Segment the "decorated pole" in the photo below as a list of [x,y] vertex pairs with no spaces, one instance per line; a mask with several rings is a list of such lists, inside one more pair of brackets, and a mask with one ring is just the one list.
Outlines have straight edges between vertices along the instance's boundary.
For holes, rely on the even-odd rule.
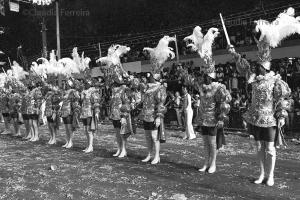
[[177,63],[179,63],[179,54],[178,50],[177,37],[175,33],[175,41],[176,53]]
[[230,41],[226,27],[221,13],[220,14],[219,13],[222,24],[225,36],[227,41],[227,45],[230,45],[231,44]]

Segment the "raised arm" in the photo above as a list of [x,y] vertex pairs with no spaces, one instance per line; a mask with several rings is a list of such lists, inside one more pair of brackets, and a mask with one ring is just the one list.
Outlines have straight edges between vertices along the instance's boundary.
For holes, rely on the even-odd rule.
[[228,47],[228,50],[229,52],[233,57],[236,63],[237,70],[241,75],[246,74],[250,72],[250,63],[237,52],[236,52],[234,47],[232,45]]

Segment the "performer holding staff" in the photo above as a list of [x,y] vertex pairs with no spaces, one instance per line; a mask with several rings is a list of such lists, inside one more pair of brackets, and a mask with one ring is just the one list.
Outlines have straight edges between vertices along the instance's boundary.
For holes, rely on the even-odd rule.
[[[285,123],[285,119],[288,115],[287,110],[289,110],[290,104],[289,98],[291,91],[287,83],[282,80],[280,76],[271,71],[271,49],[277,47],[280,43],[281,40],[295,33],[296,29],[300,35],[300,23],[294,16],[295,12],[293,8],[289,8],[278,16],[275,22],[267,23],[263,20],[257,21],[255,30],[261,34],[257,40],[259,66],[256,70],[256,75],[247,82],[252,85],[252,100],[250,105],[243,117],[248,124],[250,134],[253,135],[256,141],[257,149],[257,156],[260,167],[260,176],[253,182],[256,184],[260,184],[265,181],[268,186],[274,186],[274,173],[276,158],[276,151],[275,144],[283,142],[282,127]],[[237,65],[239,71],[243,72],[250,71],[249,65],[242,65],[246,62],[241,62],[241,55],[235,51],[234,47],[229,42],[229,53],[234,57],[238,64]]]

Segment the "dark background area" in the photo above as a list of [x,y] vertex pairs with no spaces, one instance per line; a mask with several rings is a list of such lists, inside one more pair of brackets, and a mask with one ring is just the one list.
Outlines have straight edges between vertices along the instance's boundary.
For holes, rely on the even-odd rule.
[[[283,4],[287,6],[290,3],[297,3],[297,0],[290,0],[286,1],[278,0],[222,0],[156,0],[86,0],[60,0],[60,8],[67,11],[78,11],[87,12],[89,13],[81,16],[68,16],[62,15],[60,20],[61,32],[61,45],[62,49],[69,48],[76,46],[94,44],[98,42],[111,41],[118,39],[127,38],[138,33],[146,33],[178,27],[200,22],[214,18],[218,18],[219,11],[225,16],[234,13],[252,10],[254,11],[268,9],[268,5]],[[5,34],[0,35],[0,48],[12,57],[16,57],[16,47],[22,43],[24,56],[41,54],[42,43],[41,36],[41,28],[42,16],[28,15],[28,10],[33,14],[35,8],[38,12],[44,10],[54,13],[55,7],[54,3],[49,6],[44,7],[30,4],[20,3],[20,13],[10,12],[6,1],[6,16],[0,16],[0,26],[5,27]],[[46,16],[48,50],[56,49],[55,16]],[[95,46],[95,52],[97,52],[97,46]],[[67,52],[62,51],[63,55]]]

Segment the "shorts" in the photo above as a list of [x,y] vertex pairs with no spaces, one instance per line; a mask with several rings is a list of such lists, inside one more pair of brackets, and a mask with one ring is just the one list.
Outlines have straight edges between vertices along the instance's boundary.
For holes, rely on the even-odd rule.
[[31,117],[27,114],[22,114],[23,121],[24,120],[29,120],[30,118]]
[[30,114],[29,117],[29,119],[34,120],[38,120],[39,119],[39,115],[37,114]]
[[47,117],[47,122],[50,123],[54,123],[54,121],[52,117]]
[[201,127],[202,131],[202,135],[215,136],[217,135],[217,129],[215,127],[211,127],[203,126]]
[[119,120],[112,120],[114,128],[119,129],[121,129],[121,121]]
[[3,117],[7,118],[11,116],[10,115],[9,113],[2,113]]
[[82,121],[84,126],[91,126],[92,118],[93,117],[86,117],[88,118],[83,118]]
[[11,118],[18,118],[18,113],[10,113]]
[[275,142],[276,136],[276,127],[269,127],[263,128],[265,127],[260,127],[249,124],[249,128],[248,130],[251,135],[253,135],[255,140],[257,141],[274,142]]
[[63,117],[63,123],[66,124],[72,124],[73,120],[73,116],[71,115],[70,115],[66,117]]
[[156,126],[154,121],[152,122],[148,122],[144,121],[143,123],[144,127],[144,130],[158,130],[158,128]]

